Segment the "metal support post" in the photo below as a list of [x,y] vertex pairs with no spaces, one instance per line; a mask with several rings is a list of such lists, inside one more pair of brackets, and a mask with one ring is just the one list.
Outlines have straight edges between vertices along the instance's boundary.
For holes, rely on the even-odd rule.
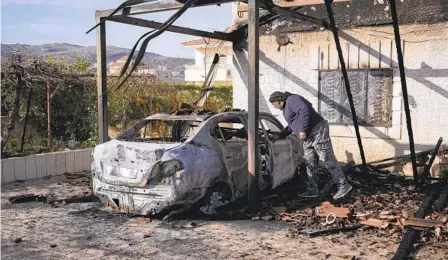
[[[97,91],[97,98],[98,123],[98,127],[99,143],[103,143],[108,141],[108,117],[107,94],[107,79],[106,46],[106,30],[105,23],[103,23],[97,27]],[[102,18],[97,17],[95,22],[99,23]]]
[[352,118],[355,130],[361,158],[362,162],[364,168],[366,168],[366,161],[364,152],[358,124],[357,119],[352,93],[351,93],[349,81],[344,59],[341,46],[339,39],[338,30],[336,26],[333,12],[332,7],[333,0],[325,0],[325,4],[330,22],[330,27],[333,34],[338,54],[344,81],[344,83],[348,98],[352,115]]
[[397,49],[397,56],[400,74],[405,112],[409,141],[413,171],[415,185],[419,186],[420,184],[418,177],[416,160],[414,143],[412,126],[411,119],[408,97],[407,86],[405,72],[403,54],[401,44],[401,39],[400,34],[395,0],[389,0],[394,29],[396,49]]
[[249,210],[253,212],[258,208],[259,202],[258,194],[259,190],[258,184],[259,178],[259,159],[259,138],[258,134],[259,120],[259,0],[249,0],[248,11],[248,55],[249,67],[248,90],[248,169],[249,173],[248,184],[248,200]]

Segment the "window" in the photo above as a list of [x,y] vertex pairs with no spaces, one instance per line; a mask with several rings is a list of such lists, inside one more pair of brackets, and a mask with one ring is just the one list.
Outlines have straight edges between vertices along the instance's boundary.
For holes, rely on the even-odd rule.
[[260,121],[263,126],[264,126],[265,130],[269,132],[273,132],[276,133],[281,132],[282,128],[281,130],[276,124],[269,120],[264,118],[260,118]]
[[211,131],[211,135],[217,140],[221,142],[233,142],[238,141],[247,140],[248,136],[245,127],[241,122],[241,120],[237,119],[233,119],[229,120],[226,120],[219,122],[217,126]]
[[[359,124],[367,126],[388,126],[391,124],[392,106],[392,95],[393,73],[392,69],[371,69],[367,70],[348,70],[348,75],[352,94]],[[327,70],[329,71],[320,71],[319,76],[319,113],[332,124],[348,124],[353,123],[350,108],[341,71]]]

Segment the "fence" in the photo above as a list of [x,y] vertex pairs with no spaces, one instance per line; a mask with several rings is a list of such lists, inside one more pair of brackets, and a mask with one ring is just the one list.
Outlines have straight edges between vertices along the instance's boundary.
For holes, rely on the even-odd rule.
[[41,178],[47,176],[61,175],[65,173],[71,173],[80,172],[86,170],[90,170],[92,160],[91,153],[93,149],[89,147],[89,149],[76,150],[33,155],[29,156],[3,159],[1,161],[1,183],[6,183],[21,180],[25,180]]

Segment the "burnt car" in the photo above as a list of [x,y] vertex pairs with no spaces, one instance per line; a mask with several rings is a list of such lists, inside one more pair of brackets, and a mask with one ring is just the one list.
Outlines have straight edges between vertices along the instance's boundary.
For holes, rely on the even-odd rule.
[[[96,146],[93,152],[92,175],[93,192],[104,203],[124,212],[142,215],[154,214],[186,207],[197,206],[200,211],[206,214],[216,214],[216,209],[248,193],[248,151],[247,112],[241,111],[229,111],[231,112],[178,115],[168,114],[155,114],[138,122],[115,139]],[[274,116],[266,113],[260,113],[259,136],[261,171],[259,181],[260,190],[273,189],[292,179],[296,173],[302,161],[303,149],[299,139],[294,134],[283,140],[271,141],[272,133],[280,132],[283,126]],[[158,129],[155,134],[153,129]]]

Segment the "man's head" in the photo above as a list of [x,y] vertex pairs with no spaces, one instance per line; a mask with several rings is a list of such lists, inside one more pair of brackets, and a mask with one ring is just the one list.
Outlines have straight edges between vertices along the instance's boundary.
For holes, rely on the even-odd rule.
[[284,106],[284,101],[285,103],[286,99],[289,95],[288,95],[285,93],[278,91],[276,91],[272,93],[269,98],[270,103],[276,108],[280,110],[282,110]]

